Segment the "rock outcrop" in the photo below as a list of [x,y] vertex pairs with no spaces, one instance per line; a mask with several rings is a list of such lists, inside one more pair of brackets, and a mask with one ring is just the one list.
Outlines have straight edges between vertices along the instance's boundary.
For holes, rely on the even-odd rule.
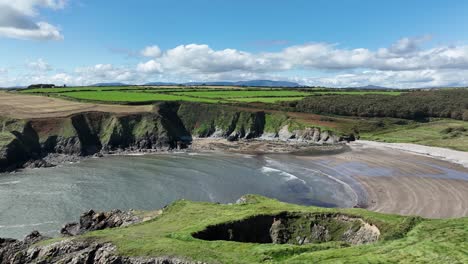
[[125,226],[137,223],[143,220],[130,211],[125,212],[118,210],[113,210],[109,212],[96,212],[93,210],[91,210],[82,214],[78,223],[68,223],[61,229],[60,233],[65,236],[73,236],[80,235],[84,233],[89,231],[100,230],[108,228],[113,228],[118,227]]

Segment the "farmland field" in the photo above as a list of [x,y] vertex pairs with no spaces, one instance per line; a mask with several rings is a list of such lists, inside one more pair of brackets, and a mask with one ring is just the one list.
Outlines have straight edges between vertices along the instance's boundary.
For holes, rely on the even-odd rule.
[[275,103],[283,101],[294,101],[303,99],[305,97],[248,97],[246,98],[234,98],[228,99],[229,101],[240,102],[251,103],[255,102],[268,103]]
[[78,91],[107,91],[120,90],[141,89],[141,87],[131,86],[120,86],[116,87],[69,87],[61,88],[63,87],[51,88],[41,88],[27,89],[20,91],[23,93],[64,93]]
[[168,94],[158,93],[133,92],[115,91],[83,91],[81,92],[70,92],[61,94],[62,96],[75,99],[94,101],[111,102],[121,103],[130,102],[137,102],[142,103],[147,102],[149,103],[159,101],[188,101],[214,103],[218,102],[219,100],[208,99],[204,98],[195,98],[184,96],[180,96]]
[[89,87],[65,87],[28,89],[20,90],[19,93],[28,94],[38,94],[75,100],[119,104],[151,104],[158,101],[183,101],[209,103],[261,103],[270,104],[279,103],[283,101],[292,101],[301,100],[308,96],[317,96],[333,94],[342,95],[356,95],[371,94],[394,95],[400,95],[401,91],[389,91],[345,90],[316,88],[290,89],[265,87],[261,88],[251,87],[217,86],[115,86],[111,87],[99,86],[91,86]]
[[402,92],[398,91],[363,91],[359,90],[353,91],[343,91],[330,90],[326,91],[314,91],[313,94],[316,95],[318,94],[323,95],[362,95],[373,94],[388,95],[392,95],[394,96],[402,94]]
[[286,90],[246,90],[244,91],[205,91],[183,92],[176,92],[172,94],[187,96],[199,97],[208,98],[240,98],[261,97],[291,97],[296,96],[296,97],[300,96],[304,97],[310,94],[308,93],[298,91]]

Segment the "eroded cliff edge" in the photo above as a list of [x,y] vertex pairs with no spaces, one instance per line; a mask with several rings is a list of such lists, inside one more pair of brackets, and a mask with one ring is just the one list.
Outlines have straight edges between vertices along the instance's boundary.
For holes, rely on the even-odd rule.
[[0,172],[13,170],[25,167],[41,167],[50,166],[61,161],[71,160],[75,158],[118,151],[163,151],[187,148],[195,138],[203,138],[207,137],[222,138],[232,141],[253,139],[258,138],[274,140],[292,140],[322,144],[333,144],[343,140],[352,140],[353,136],[341,136],[329,131],[323,131],[317,127],[308,127],[289,118],[283,114],[277,113],[273,114],[260,111],[247,111],[225,106],[193,103],[162,103],[154,106],[154,111],[134,114],[123,114],[99,112],[85,112],[67,117],[28,119],[13,119],[6,117],[0,117]]

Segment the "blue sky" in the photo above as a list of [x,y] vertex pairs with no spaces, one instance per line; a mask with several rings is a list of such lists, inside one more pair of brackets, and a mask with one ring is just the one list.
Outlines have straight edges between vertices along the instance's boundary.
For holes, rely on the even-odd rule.
[[468,1],[385,1],[355,0],[277,1],[253,0],[222,1],[194,0],[188,1],[28,0],[0,0],[0,86],[27,85],[31,83],[48,82],[84,85],[100,82],[144,83],[150,81],[198,81],[268,79],[297,81],[303,84],[342,87],[372,84],[396,87],[418,87],[452,85],[460,86],[468,85],[468,37],[466,26],[468,22]]

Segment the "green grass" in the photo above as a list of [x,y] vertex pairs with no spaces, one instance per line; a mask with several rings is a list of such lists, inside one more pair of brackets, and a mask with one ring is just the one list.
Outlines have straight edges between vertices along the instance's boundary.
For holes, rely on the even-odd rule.
[[254,103],[252,102],[269,103],[275,103],[283,101],[295,101],[303,99],[305,97],[251,97],[253,98],[247,97],[249,98],[237,98],[227,99],[230,101],[239,102]]
[[15,138],[13,134],[8,132],[1,132],[0,130],[0,150],[4,149],[2,148],[4,147],[12,142]]
[[[449,119],[434,119],[430,122],[422,123],[408,121],[408,124],[404,125],[392,125],[371,131],[367,131],[361,134],[361,139],[395,143],[412,143],[430,146],[450,148],[463,151],[468,151],[468,122]],[[453,131],[449,132],[446,130],[450,127]]]
[[401,93],[403,92],[395,91],[340,91],[336,90],[338,91],[315,91],[311,94],[328,95],[364,95],[371,94],[388,95],[395,96],[403,94]]
[[207,91],[185,92],[177,92],[173,94],[188,96],[208,98],[219,98],[223,99],[232,98],[261,97],[303,97],[309,95],[309,93],[302,92],[298,91],[286,90],[281,90],[277,89],[273,90],[261,89],[256,90],[234,91]]
[[[359,209],[332,209],[294,205],[259,196],[250,196],[248,204],[234,205],[217,204],[202,202],[178,201],[166,208],[162,215],[151,221],[129,227],[103,230],[89,233],[74,239],[89,239],[104,242],[111,242],[117,246],[119,254],[130,256],[175,256],[187,259],[215,263],[313,263],[319,262],[330,263],[386,263],[390,262],[411,263],[466,263],[468,259],[468,245],[466,241],[468,230],[468,218],[445,220],[425,220],[421,218],[382,214]],[[362,218],[366,221],[375,225],[381,230],[380,242],[372,245],[352,246],[342,242],[331,242],[301,246],[293,245],[245,243],[226,241],[207,241],[196,239],[190,234],[204,229],[210,225],[238,220],[261,214],[276,214],[286,211],[300,213],[339,213]],[[40,242],[46,244],[58,241],[56,240]]]
[[124,103],[128,102],[133,103],[148,103],[160,101],[185,101],[198,102],[215,103],[219,101],[219,100],[201,98],[197,98],[167,94],[139,92],[110,91],[85,91],[81,92],[73,92],[61,93],[62,96],[80,100],[94,101],[105,102]]
[[27,89],[19,91],[22,93],[63,93],[75,91],[104,91],[121,90],[142,89],[142,87],[134,86],[116,86],[114,87],[80,87],[50,88],[43,88]]

